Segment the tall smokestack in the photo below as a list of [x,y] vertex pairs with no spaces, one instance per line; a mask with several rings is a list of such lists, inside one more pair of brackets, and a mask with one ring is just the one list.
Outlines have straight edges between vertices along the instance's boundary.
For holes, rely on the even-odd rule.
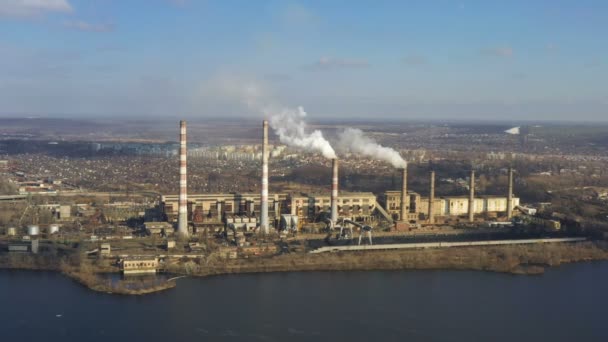
[[435,173],[434,171],[430,171],[430,186],[429,193],[428,214],[428,223],[430,224],[434,224],[434,208],[435,186]]
[[188,232],[187,189],[187,162],[186,131],[186,122],[182,120],[180,123],[180,150],[179,154],[180,158],[180,178],[179,201],[178,226],[178,235],[185,237],[188,237]]
[[263,133],[262,156],[262,179],[261,202],[260,232],[263,234],[269,234],[268,209],[268,143],[268,121],[264,119],[263,124]]
[[402,182],[401,199],[401,203],[400,220],[404,222],[407,222],[407,173],[407,167],[402,168]]
[[512,209],[513,195],[513,171],[512,167],[509,167],[508,174],[508,186],[507,207],[507,218],[510,219],[512,218],[512,214],[513,208]]
[[331,220],[334,225],[337,223],[338,215],[338,208],[337,204],[338,194],[338,161],[335,157],[332,161],[332,180],[331,203]]
[[469,222],[474,222],[475,200],[474,196],[475,192],[475,171],[471,170],[470,178],[469,193],[469,203],[468,212]]

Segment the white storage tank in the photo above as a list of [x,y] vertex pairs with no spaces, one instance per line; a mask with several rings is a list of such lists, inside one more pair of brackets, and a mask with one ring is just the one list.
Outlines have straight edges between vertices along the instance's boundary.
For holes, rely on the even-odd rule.
[[51,224],[49,227],[48,232],[48,234],[55,234],[59,233],[59,225],[55,224]]
[[8,236],[16,236],[17,234],[17,229],[14,227],[9,227],[8,229],[7,227],[7,232],[6,232]]
[[39,235],[40,231],[39,230],[39,226],[37,225],[29,225],[27,228],[27,235],[31,236],[35,236]]

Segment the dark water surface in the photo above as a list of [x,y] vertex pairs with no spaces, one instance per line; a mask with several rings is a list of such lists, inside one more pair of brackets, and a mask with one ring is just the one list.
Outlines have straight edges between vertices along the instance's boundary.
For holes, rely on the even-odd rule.
[[0,271],[0,341],[147,341],[370,341],[608,341],[608,262],[567,265],[550,269],[542,276],[520,276],[492,273],[461,271],[346,272],[342,273],[285,273],[180,279],[175,289],[143,297],[131,297],[95,293],[56,273],[17,271]]

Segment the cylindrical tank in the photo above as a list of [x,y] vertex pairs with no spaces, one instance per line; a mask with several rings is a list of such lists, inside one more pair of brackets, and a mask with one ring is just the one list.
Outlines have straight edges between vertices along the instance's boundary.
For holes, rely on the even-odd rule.
[[39,235],[39,226],[37,225],[29,225],[27,228],[27,234],[31,236],[35,236]]
[[15,236],[17,233],[17,229],[14,227],[11,227],[7,228],[7,235],[10,236]]
[[49,227],[48,232],[48,234],[57,234],[59,231],[59,225],[55,224],[51,224]]

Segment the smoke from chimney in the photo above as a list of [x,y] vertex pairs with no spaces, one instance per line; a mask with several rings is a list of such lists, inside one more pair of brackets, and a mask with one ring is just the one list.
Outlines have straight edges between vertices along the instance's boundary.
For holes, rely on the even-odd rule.
[[388,162],[396,168],[407,168],[407,163],[398,152],[391,148],[382,146],[372,139],[364,135],[363,130],[352,128],[347,128],[339,134],[337,148],[342,151],[347,152],[352,152]]
[[270,125],[278,136],[281,142],[289,146],[300,148],[312,152],[320,152],[325,158],[332,159],[336,158],[335,152],[330,143],[323,136],[321,130],[316,130],[309,132],[307,122],[303,119],[306,117],[306,113],[302,107],[298,107],[296,110],[285,108],[279,110],[268,108],[264,110],[265,114],[270,118]]
[[183,119],[180,123],[180,147],[179,154],[180,166],[179,170],[180,176],[179,200],[178,223],[178,234],[181,236],[187,236],[188,234],[187,189],[187,166],[186,123]]

